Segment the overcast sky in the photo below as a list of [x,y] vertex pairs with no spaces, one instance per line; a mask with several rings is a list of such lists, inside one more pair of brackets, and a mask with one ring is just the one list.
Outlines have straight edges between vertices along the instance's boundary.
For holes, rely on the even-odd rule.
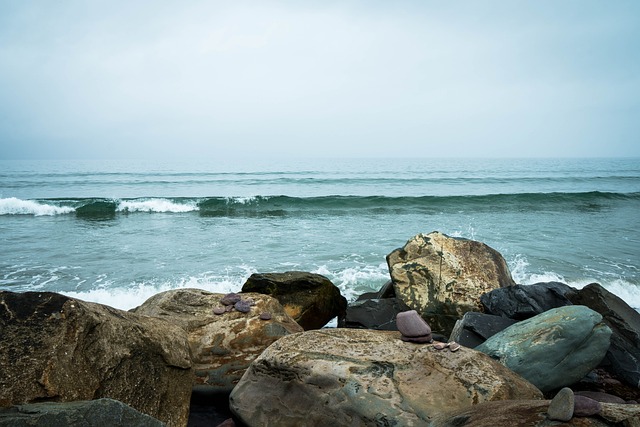
[[268,1],[1,0],[0,5],[0,159],[27,158],[181,158],[225,156],[385,156],[464,157],[640,156],[640,0],[594,1],[536,0],[514,1]]

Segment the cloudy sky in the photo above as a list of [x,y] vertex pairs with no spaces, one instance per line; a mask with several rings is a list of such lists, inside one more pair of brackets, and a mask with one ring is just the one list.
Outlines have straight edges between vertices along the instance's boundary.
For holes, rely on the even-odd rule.
[[2,0],[0,4],[0,159],[27,158],[187,158],[207,156],[380,156],[467,157],[640,156],[640,0],[411,1],[333,0],[288,1]]

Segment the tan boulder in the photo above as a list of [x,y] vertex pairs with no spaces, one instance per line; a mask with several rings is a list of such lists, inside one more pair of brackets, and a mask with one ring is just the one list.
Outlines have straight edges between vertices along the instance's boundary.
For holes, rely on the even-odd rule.
[[169,322],[67,297],[56,293],[38,292],[15,293],[0,291],[0,407],[47,401],[65,402],[108,398],[120,401],[171,426],[185,426],[188,419],[192,380],[191,360],[187,337],[183,330]]
[[445,410],[467,407],[481,402],[508,399],[542,399],[541,392],[519,376],[485,355],[468,348],[462,348],[455,352],[437,349],[432,345],[418,345],[401,341],[399,332],[352,329],[322,329],[283,337],[268,348],[253,362],[230,396],[230,407],[240,420],[250,426],[276,425],[281,426],[322,426],[338,425],[361,426],[394,425],[425,426],[438,414]]
[[[163,318],[179,326],[187,332],[192,354],[195,373],[194,380],[194,390],[203,391],[230,392],[251,362],[266,348],[277,339],[289,334],[302,331],[301,327],[287,315],[277,300],[267,295],[252,293],[237,294],[245,301],[253,301],[248,314],[234,309],[221,315],[214,314],[214,309],[225,307],[221,302],[225,294],[213,293],[198,289],[177,289],[156,294],[132,311],[137,313]],[[264,321],[259,317],[264,313],[270,313],[270,319]]]
[[410,239],[404,246],[390,253],[387,257],[387,262],[397,297],[410,308],[416,310],[428,322],[435,332],[449,336],[455,324],[466,312],[472,311],[483,312],[480,296],[491,290],[515,284],[512,278],[505,260],[497,251],[480,242],[467,239],[450,237],[439,232],[433,232],[428,234],[420,234]]

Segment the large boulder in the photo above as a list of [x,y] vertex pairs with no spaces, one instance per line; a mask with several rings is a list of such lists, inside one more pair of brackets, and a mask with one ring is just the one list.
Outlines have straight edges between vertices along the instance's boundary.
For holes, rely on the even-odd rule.
[[66,402],[49,402],[26,404],[0,409],[0,427],[129,427],[133,426],[140,427],[163,427],[167,425],[116,400],[102,398],[97,400]]
[[517,321],[503,317],[476,312],[467,312],[461,319],[457,321],[448,341],[453,341],[470,348],[474,348],[481,344],[489,338],[499,332],[516,323]]
[[584,287],[571,297],[573,303],[584,305],[596,311],[602,315],[605,323],[613,331],[610,348],[606,355],[605,362],[616,376],[626,383],[640,389],[640,314],[621,299],[598,284],[594,283]]
[[171,426],[183,426],[187,423],[192,383],[191,356],[186,334],[181,328],[163,320],[126,312],[102,305],[82,301],[54,293],[40,292],[15,293],[0,291],[0,406],[9,406],[35,402],[52,401],[63,402],[109,398],[120,401]]
[[573,289],[567,285],[557,282],[547,282],[529,285],[519,285],[503,288],[495,289],[481,296],[480,300],[484,308],[485,313],[504,317],[516,320],[524,320],[532,317],[551,309],[568,305],[572,305],[571,301],[565,296]]
[[515,285],[504,259],[498,252],[481,242],[460,238],[454,238],[438,232],[434,232],[427,234],[419,234],[408,241],[404,247],[395,250],[386,257],[396,294],[406,305],[420,313],[435,331],[449,336],[457,320],[468,311],[484,311],[480,299],[481,295],[498,288]]
[[[267,295],[254,293],[236,294],[236,299],[248,301],[252,304],[247,313],[234,309],[219,315],[214,313],[214,309],[231,306],[224,306],[223,301],[225,295],[198,289],[178,289],[164,292],[155,295],[133,310],[135,313],[162,318],[179,326],[187,333],[192,354],[195,373],[194,380],[194,390],[202,392],[212,392],[229,393],[241,377],[248,366],[265,348],[278,339],[288,334],[302,331],[301,327],[289,317],[277,300]],[[270,318],[263,320],[261,316]]]
[[328,279],[322,275],[306,272],[291,271],[283,273],[252,274],[242,288],[242,292],[254,292],[269,295],[275,298],[284,306],[285,310],[304,330],[317,329],[321,328],[334,318],[344,316],[347,305],[347,301],[341,294],[339,289]]
[[573,384],[581,379],[601,362],[609,347],[611,330],[604,322],[600,314],[584,306],[575,305],[556,308],[534,317],[517,323],[494,335],[475,349],[489,355],[525,378],[545,392]]
[[466,407],[481,402],[506,399],[541,399],[540,391],[516,374],[481,353],[463,347],[456,351],[438,350],[432,345],[418,345],[401,341],[399,332],[354,329],[325,329],[287,336],[274,343],[253,362],[230,396],[230,408],[247,426],[316,426],[342,425],[365,426],[404,425],[425,426],[438,414],[444,410]]

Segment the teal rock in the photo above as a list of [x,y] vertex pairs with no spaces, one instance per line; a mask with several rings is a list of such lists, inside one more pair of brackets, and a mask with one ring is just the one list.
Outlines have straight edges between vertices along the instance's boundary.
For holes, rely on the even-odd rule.
[[581,379],[602,361],[610,345],[611,329],[604,323],[601,315],[585,306],[574,305],[556,308],[515,324],[496,334],[480,345],[476,349],[497,360],[532,383],[542,391],[549,391],[573,384]]

